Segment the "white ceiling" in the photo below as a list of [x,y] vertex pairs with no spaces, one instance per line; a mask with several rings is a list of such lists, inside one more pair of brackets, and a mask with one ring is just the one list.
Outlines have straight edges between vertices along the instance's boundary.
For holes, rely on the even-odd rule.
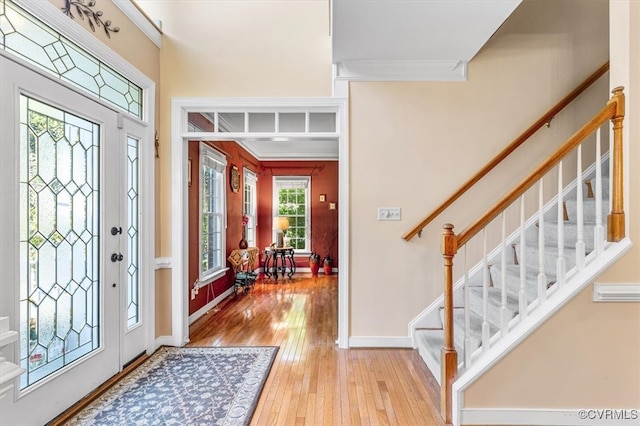
[[521,2],[521,0],[333,0],[332,19],[332,62],[338,65],[338,77],[354,80],[464,80],[466,76],[466,65]]

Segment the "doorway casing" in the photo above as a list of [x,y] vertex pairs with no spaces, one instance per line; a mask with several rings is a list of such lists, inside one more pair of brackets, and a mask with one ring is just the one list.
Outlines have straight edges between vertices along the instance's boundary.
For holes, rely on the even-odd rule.
[[[347,99],[343,98],[173,98],[171,112],[171,255],[171,292],[172,308],[171,335],[166,343],[180,347],[189,342],[189,323],[187,289],[188,275],[188,263],[187,158],[187,141],[195,139],[193,133],[187,132],[188,113],[199,111],[223,111],[230,107],[251,109],[260,108],[265,111],[277,111],[284,108],[298,108],[310,111],[317,109],[335,108],[337,120],[339,175],[339,234],[338,238],[340,273],[338,277],[338,330],[337,343],[340,348],[348,348],[348,293],[349,271],[348,255],[349,251],[349,185]],[[198,138],[207,139],[205,134],[199,133]],[[215,140],[222,140],[219,134],[215,134]]]

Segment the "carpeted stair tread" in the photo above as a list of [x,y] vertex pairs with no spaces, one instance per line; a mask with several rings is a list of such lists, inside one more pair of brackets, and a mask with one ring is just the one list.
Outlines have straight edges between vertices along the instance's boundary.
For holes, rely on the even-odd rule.
[[[507,290],[507,294],[519,301],[520,285],[520,265],[507,265],[506,272]],[[525,287],[528,304],[539,297],[537,288],[538,278],[538,272],[537,268],[534,270],[528,267],[526,274],[526,282]],[[498,265],[491,268],[490,271],[493,285],[501,291],[502,285],[502,274],[501,267]],[[546,274],[547,287],[556,281],[555,274],[556,270],[555,267],[552,271]]]
[[[545,246],[557,246],[558,240],[558,232],[559,226],[557,222],[544,222],[544,238]],[[565,247],[575,247],[577,240],[577,223],[569,222],[564,222],[563,227]],[[585,250],[587,254],[594,249],[594,231],[595,223],[584,223],[583,230],[583,240],[585,244]],[[604,222],[603,225],[606,235],[606,225]]]
[[[539,271],[539,256],[538,243],[534,241],[533,243],[525,245],[524,256],[524,260],[527,271],[532,270],[536,272],[536,276]],[[545,259],[544,263],[545,271],[546,274],[555,273],[559,251],[557,247],[551,246],[545,246]],[[576,265],[576,259],[575,248],[569,247],[564,247],[564,256],[566,264],[566,270],[568,271]],[[522,260],[520,244],[518,242],[514,248],[519,264]]]
[[[595,198],[587,198],[583,200],[583,223],[596,223],[596,205]],[[573,198],[565,200],[568,218],[569,218],[569,222],[577,222],[577,200]],[[602,219],[606,222],[608,206],[608,202],[605,198],[602,203]]]
[[[444,330],[440,329],[417,329],[414,335],[417,348],[420,354],[424,359],[425,353],[439,364],[441,361],[441,352],[444,342]],[[455,345],[459,360],[463,353],[463,346]]]
[[[488,290],[488,321],[497,328],[501,328],[502,288],[490,287]],[[469,308],[479,316],[483,316],[483,288],[479,287],[469,288]],[[518,313],[519,305],[517,294],[511,294],[507,291],[507,307],[509,318],[513,317]]]
[[[527,241],[522,249],[518,239],[507,248],[505,284],[502,280],[501,256],[499,252],[490,259],[489,272],[488,304],[487,319],[491,336],[500,331],[502,319],[502,286],[506,288],[507,319],[511,319],[519,313],[520,275],[520,262],[524,262],[526,275],[524,288],[528,305],[538,299],[538,286],[539,264],[538,224],[534,227],[527,229]],[[483,301],[483,268],[478,268],[469,278],[468,284],[469,298],[467,307],[470,321],[469,336],[472,352],[482,345]],[[544,246],[545,290],[556,283],[558,248],[558,227],[556,209],[545,213],[546,219],[544,225]],[[564,256],[567,272],[576,265],[577,219],[577,209],[576,192],[575,188],[564,200],[569,220],[563,221],[564,245]],[[444,331],[440,329],[415,330],[416,345],[422,356],[432,360],[428,364],[432,370],[440,365],[441,351],[443,345]],[[459,361],[464,358],[464,334],[465,312],[464,286],[460,286],[453,293],[454,344],[458,353]],[[594,230],[596,223],[596,198],[589,198],[587,184],[583,189],[582,209],[583,213],[583,240],[585,244],[585,255],[594,250]],[[602,224],[606,235],[607,219],[609,204],[609,192],[608,161],[603,161],[602,166]],[[595,179],[592,175],[584,179],[585,183],[590,182],[595,196]],[[441,305],[439,312],[441,323],[444,316],[444,310]],[[438,368],[433,374],[441,374]]]
[[[473,311],[469,311],[470,322],[469,335],[471,343],[471,346],[474,350],[480,347],[482,339],[482,317]],[[463,307],[458,309],[454,309],[454,339],[456,347],[464,347],[464,311]],[[492,335],[499,330],[490,323],[490,334]]]

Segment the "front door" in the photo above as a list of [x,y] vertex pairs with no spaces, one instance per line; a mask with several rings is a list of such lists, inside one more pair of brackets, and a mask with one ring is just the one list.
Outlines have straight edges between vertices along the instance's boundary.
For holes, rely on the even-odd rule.
[[121,356],[123,283],[124,270],[131,266],[126,246],[127,224],[122,224],[125,209],[122,178],[125,150],[116,112],[72,90],[4,57],[0,57],[0,151],[2,155],[0,205],[2,233],[0,239],[0,292],[0,316],[9,316],[12,329],[19,330],[20,338],[13,352],[3,354],[26,370],[18,380],[16,392],[0,400],[0,419],[3,424],[44,424],[118,372],[122,364]]

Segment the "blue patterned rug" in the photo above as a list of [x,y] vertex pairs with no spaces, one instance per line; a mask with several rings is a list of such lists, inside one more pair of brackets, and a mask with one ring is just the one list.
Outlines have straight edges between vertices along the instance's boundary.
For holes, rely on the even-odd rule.
[[184,348],[162,347],[143,364],[124,378],[66,424],[73,425],[248,425],[276,354],[278,347],[188,347]]

